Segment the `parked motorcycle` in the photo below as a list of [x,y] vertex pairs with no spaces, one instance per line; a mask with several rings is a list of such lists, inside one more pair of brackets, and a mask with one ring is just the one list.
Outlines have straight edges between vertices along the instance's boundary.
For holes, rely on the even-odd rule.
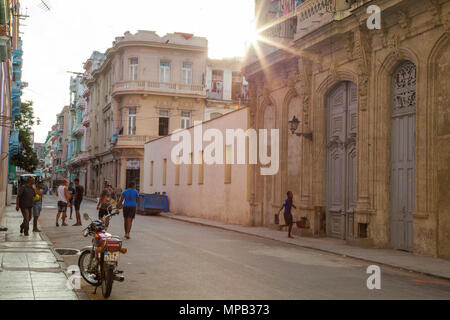
[[[98,220],[92,220],[87,213],[83,214],[84,219],[91,222],[88,227],[84,229],[82,233],[84,237],[92,236],[92,246],[88,246],[82,249],[78,261],[78,265],[80,269],[81,276],[91,285],[95,287],[94,293],[96,293],[98,287],[101,285],[103,297],[108,298],[111,293],[114,281],[124,282],[123,271],[118,270],[119,255],[127,253],[127,249],[122,247],[122,241],[120,237],[112,235],[106,232],[104,221]],[[104,220],[108,219],[119,214],[119,209],[113,209],[110,214],[104,217]]]

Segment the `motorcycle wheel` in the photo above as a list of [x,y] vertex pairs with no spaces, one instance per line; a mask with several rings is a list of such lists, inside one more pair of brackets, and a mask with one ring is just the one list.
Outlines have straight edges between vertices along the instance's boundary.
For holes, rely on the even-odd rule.
[[104,297],[105,298],[109,298],[111,293],[114,279],[114,272],[113,274],[114,269],[113,266],[108,265],[104,263],[102,270],[102,293]]
[[91,260],[91,251],[83,251],[80,256],[78,260],[78,264],[80,271],[81,275],[85,281],[89,283],[91,285],[96,286],[99,284],[99,280],[97,280],[98,278],[96,274],[88,272],[87,267],[92,263]]

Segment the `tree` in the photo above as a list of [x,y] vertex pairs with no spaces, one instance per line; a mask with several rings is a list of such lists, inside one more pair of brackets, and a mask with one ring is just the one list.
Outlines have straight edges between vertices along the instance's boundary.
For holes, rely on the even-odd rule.
[[33,101],[28,101],[21,104],[21,111],[20,115],[15,117],[13,123],[15,130],[19,132],[19,140],[20,150],[18,155],[12,156],[10,162],[11,164],[21,168],[28,172],[33,173],[36,169],[38,165],[38,160],[37,155],[33,148],[33,142],[31,136],[32,128],[35,124],[40,125],[40,120],[34,117],[33,105]]

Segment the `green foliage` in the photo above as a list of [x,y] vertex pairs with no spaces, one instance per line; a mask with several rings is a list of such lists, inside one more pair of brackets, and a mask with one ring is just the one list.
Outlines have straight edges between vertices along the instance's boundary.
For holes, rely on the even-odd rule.
[[38,160],[37,155],[33,148],[33,143],[31,135],[32,131],[32,127],[36,124],[39,125],[41,120],[34,118],[33,104],[30,100],[21,104],[21,111],[20,115],[15,118],[13,122],[15,130],[19,130],[19,142],[22,146],[21,151],[18,155],[11,157],[11,164],[20,167],[26,171],[32,173],[35,171],[38,165]]

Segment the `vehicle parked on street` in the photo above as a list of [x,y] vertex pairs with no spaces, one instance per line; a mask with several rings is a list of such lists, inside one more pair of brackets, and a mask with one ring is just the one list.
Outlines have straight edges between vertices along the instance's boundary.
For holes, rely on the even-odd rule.
[[[111,293],[114,281],[124,282],[123,272],[118,270],[119,257],[120,253],[125,254],[128,250],[122,247],[122,238],[112,235],[106,232],[104,221],[100,220],[92,220],[87,213],[83,214],[84,219],[91,222],[87,228],[82,231],[84,237],[92,236],[92,245],[82,249],[78,261],[78,265],[80,269],[81,276],[91,285],[95,287],[94,293],[96,293],[98,287],[101,285],[103,297],[108,298]],[[104,217],[104,219],[113,217],[119,214],[119,209],[111,207],[111,213]]]

